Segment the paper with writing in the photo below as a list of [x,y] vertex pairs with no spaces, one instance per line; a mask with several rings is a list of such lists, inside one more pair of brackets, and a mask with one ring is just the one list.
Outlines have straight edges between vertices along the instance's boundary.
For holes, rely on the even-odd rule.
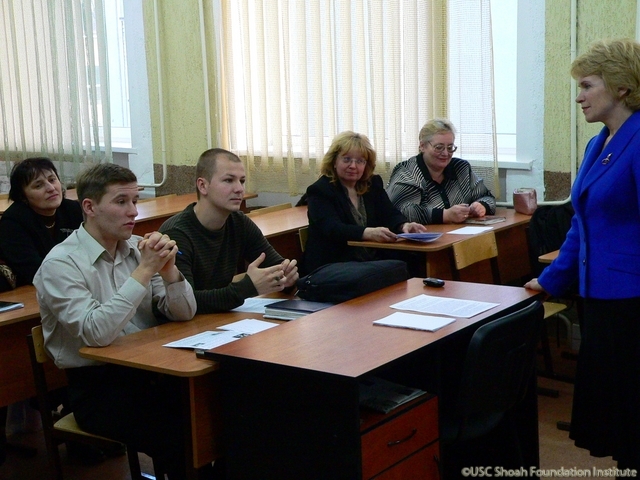
[[402,310],[416,311],[422,313],[436,314],[462,318],[470,318],[476,315],[499,305],[496,303],[483,302],[435,296],[431,296],[422,294],[397,303],[389,307]]

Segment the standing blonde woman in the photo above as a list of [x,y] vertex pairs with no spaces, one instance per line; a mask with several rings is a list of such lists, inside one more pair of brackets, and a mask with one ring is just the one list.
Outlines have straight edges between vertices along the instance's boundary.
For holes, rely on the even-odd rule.
[[556,260],[539,277],[527,283],[526,287],[560,296],[575,280],[579,281],[579,292],[584,301],[584,313],[581,323],[581,342],[576,375],[570,436],[578,447],[587,449],[596,457],[612,456],[620,469],[630,468],[640,471],[640,164],[640,44],[629,39],[596,42],[572,63],[571,74],[577,81],[581,90],[575,100],[581,106],[586,122],[604,124],[600,133],[588,142],[580,170],[572,188],[572,201],[575,212],[569,232]]

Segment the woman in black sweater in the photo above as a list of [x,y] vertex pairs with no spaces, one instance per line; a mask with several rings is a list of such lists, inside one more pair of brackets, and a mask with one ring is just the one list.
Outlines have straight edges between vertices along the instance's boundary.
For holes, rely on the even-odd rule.
[[79,227],[83,220],[82,211],[79,202],[65,199],[64,192],[55,166],[49,158],[38,157],[26,159],[15,164],[11,172],[9,199],[13,202],[0,218],[0,258],[6,262],[16,276],[17,286],[31,284],[34,276],[44,258],[53,247],[64,240],[69,234]]

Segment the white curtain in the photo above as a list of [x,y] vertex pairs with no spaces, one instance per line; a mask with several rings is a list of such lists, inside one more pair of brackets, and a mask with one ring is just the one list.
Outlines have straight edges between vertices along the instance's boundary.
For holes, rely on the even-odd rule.
[[3,143],[0,149],[0,166],[4,189],[12,163],[31,156],[47,156],[55,160],[64,183],[73,181],[79,163],[87,161],[112,161],[106,43],[103,0],[3,0],[0,4],[0,132]]
[[472,167],[497,197],[500,196],[495,128],[495,115],[493,69],[493,53],[492,42],[490,0],[449,0],[448,69],[448,115],[459,129],[456,141],[460,148],[457,155],[472,162]]
[[363,0],[221,0],[220,84],[222,145],[247,158],[248,187],[254,191],[301,193],[317,178],[319,163],[335,135],[346,129],[368,135],[378,154],[377,172],[386,180],[395,164],[418,153],[418,133],[424,122],[435,117],[449,117],[459,129],[460,157],[472,160],[497,160],[494,142],[492,68],[490,25],[489,0],[405,0],[401,1]]

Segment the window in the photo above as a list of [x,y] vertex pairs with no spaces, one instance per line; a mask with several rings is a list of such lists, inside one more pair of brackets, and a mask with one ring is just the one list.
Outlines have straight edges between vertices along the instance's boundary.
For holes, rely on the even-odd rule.
[[494,86],[498,156],[499,161],[516,161],[516,146],[517,54],[518,39],[517,34],[517,16],[518,2],[511,0],[491,0],[492,27],[494,60]]
[[[0,30],[0,135],[4,140],[0,156],[5,176],[13,162],[34,155],[47,155],[59,162],[58,169],[65,183],[73,182],[79,163],[86,161],[112,161],[112,145],[119,150],[145,152],[137,157],[151,159],[150,128],[146,67],[141,4],[141,0],[68,0],[64,2],[0,2],[0,22],[7,27]],[[130,119],[132,114],[136,115],[136,121],[132,127]],[[129,39],[125,32],[134,32]],[[148,165],[144,170],[153,171]]]
[[[126,39],[127,24],[125,20],[125,14],[123,0],[105,0],[105,20],[107,35],[107,47],[109,62],[108,68],[109,86],[109,97],[111,113],[111,136],[114,147],[131,148],[131,130],[129,98],[129,90]],[[105,126],[100,124],[101,129]]]
[[250,188],[263,191],[285,184],[291,194],[300,193],[317,173],[317,165],[335,135],[345,129],[367,134],[377,151],[379,160],[377,172],[387,177],[395,164],[418,153],[418,131],[429,118],[448,116],[457,127],[460,156],[493,162],[494,155],[490,17],[488,0],[469,2],[465,0],[415,0],[399,2],[364,1],[352,2],[265,2],[250,0],[222,0],[221,28],[222,104],[231,106],[221,114],[229,148],[248,158]]

